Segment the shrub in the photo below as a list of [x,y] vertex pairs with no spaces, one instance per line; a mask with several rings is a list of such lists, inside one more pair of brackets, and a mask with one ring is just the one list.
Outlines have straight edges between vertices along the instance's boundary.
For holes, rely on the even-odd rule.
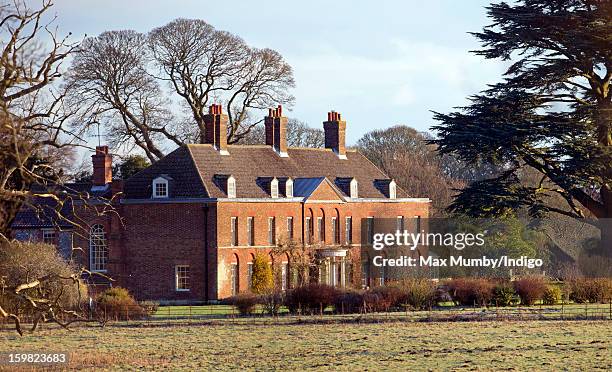
[[25,315],[29,316],[34,315],[36,311],[29,302],[10,296],[2,290],[2,287],[11,288],[21,284],[28,283],[35,279],[47,277],[52,279],[43,282],[35,288],[25,289],[24,293],[36,298],[41,298],[53,301],[57,300],[60,307],[67,310],[77,310],[88,299],[87,286],[81,280],[77,284],[70,279],[61,279],[60,276],[67,278],[80,271],[60,256],[56,246],[39,243],[14,242],[0,244],[0,285],[0,306],[9,313],[13,313],[19,316]]
[[366,305],[369,311],[388,311],[391,307],[398,306],[401,298],[401,290],[396,286],[392,285],[390,286],[381,286],[375,287],[365,292],[363,297]]
[[490,302],[493,295],[493,290],[494,284],[486,279],[459,278],[452,280],[448,283],[449,291],[454,302],[458,303],[465,306],[473,305],[477,304],[485,306]]
[[547,287],[546,283],[544,279],[540,277],[528,277],[520,279],[514,282],[515,289],[521,300],[521,303],[528,306],[533,305],[537,300],[541,300]]
[[561,289],[556,285],[548,285],[545,290],[543,294],[542,301],[543,299],[543,304],[548,305],[554,305],[558,304],[561,300],[562,294]]
[[279,313],[280,309],[284,302],[284,292],[276,290],[272,290],[267,293],[259,296],[258,302],[262,304],[264,311],[270,315],[276,315]]
[[336,295],[336,290],[330,286],[322,284],[308,284],[308,285],[297,287],[287,293],[285,303],[291,312],[296,313],[300,308],[302,312],[313,314],[318,313],[323,309],[332,304]]
[[258,302],[258,297],[251,293],[241,293],[235,296],[234,296],[229,299],[229,303],[230,303],[236,307],[241,315],[250,315],[254,310]]
[[591,302],[589,303],[605,302],[609,301],[612,296],[612,279],[606,278],[599,278],[591,279],[583,278],[581,279],[576,279],[570,283],[570,299],[578,303],[582,303]]
[[130,294],[127,289],[119,287],[112,287],[100,293],[96,299],[96,303],[95,307],[97,316],[104,320],[122,320],[141,319],[147,316],[147,312]]
[[401,304],[408,305],[411,309],[418,310],[429,309],[436,303],[437,295],[437,287],[431,280],[425,279],[407,279],[397,284],[400,291],[400,297],[399,301]]
[[336,313],[355,313],[359,312],[363,306],[363,293],[359,291],[352,289],[346,289],[342,291],[337,291],[333,302],[335,309]]
[[263,294],[268,292],[272,289],[273,285],[273,276],[272,269],[267,260],[265,256],[261,254],[256,254],[253,260],[251,282],[251,291],[256,294]]
[[493,296],[492,301],[498,306],[507,306],[511,305],[515,298],[516,294],[515,290],[512,284],[505,281],[499,283],[494,287],[493,292]]

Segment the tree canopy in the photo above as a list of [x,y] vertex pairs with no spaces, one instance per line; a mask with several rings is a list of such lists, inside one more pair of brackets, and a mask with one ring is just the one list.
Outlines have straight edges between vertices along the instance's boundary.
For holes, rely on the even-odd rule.
[[[527,209],[532,216],[542,216],[552,212],[580,219],[589,215],[599,218],[612,218],[612,106],[610,92],[612,73],[612,2],[575,0],[523,0],[510,4],[502,2],[486,7],[492,24],[474,34],[484,48],[473,52],[487,59],[498,59],[510,62],[501,82],[489,86],[486,90],[470,97],[470,104],[452,113],[435,113],[433,117],[441,123],[433,127],[439,137],[434,141],[442,154],[452,154],[469,163],[484,161],[503,166],[505,170],[500,175],[473,183],[463,189],[451,206],[452,210],[479,217],[507,215],[519,209]],[[533,186],[520,183],[521,171],[527,167],[534,169],[539,174],[539,182]],[[551,203],[559,195],[566,205]]]

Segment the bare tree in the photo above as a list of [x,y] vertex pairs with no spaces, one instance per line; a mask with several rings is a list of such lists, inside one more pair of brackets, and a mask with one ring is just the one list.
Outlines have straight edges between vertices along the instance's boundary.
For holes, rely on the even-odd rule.
[[[65,220],[78,226],[78,222],[69,219],[61,210],[72,198],[62,186],[61,155],[71,154],[69,149],[82,143],[79,136],[68,127],[67,123],[74,113],[65,103],[66,91],[57,83],[63,73],[62,62],[76,49],[77,45],[57,36],[57,30],[51,27],[55,18],[48,19],[46,15],[52,4],[49,0],[44,0],[39,8],[32,9],[23,2],[18,0],[0,5],[0,73],[3,77],[0,81],[0,256],[5,257],[7,252],[17,243],[10,241],[12,224],[20,208],[28,207],[38,209],[40,200],[50,201],[53,207],[46,209],[58,220]],[[15,282],[6,268],[0,271],[0,296],[11,297],[14,308],[34,308],[41,317],[62,323],[57,316],[63,309],[56,298],[44,288],[51,281],[59,279],[76,284],[82,273],[43,275],[21,282]],[[9,312],[0,305],[0,318],[11,318],[20,334],[19,312]]]
[[250,131],[260,120],[253,118],[252,110],[274,107],[279,104],[288,105],[292,104],[293,98],[287,91],[295,85],[292,70],[279,53],[270,49],[255,49],[248,46],[242,39],[227,32],[217,30],[202,20],[177,19],[164,26],[152,30],[149,34],[149,44],[154,62],[160,68],[158,78],[169,82],[173,89],[187,106],[195,124],[199,141],[204,142],[204,116],[213,99],[224,103],[229,117],[228,136],[228,143],[236,143]]
[[[288,120],[286,134],[287,132],[287,145],[290,147],[297,147],[320,148],[324,147],[325,141],[324,131],[321,129],[311,127],[299,120],[291,118]],[[261,125],[257,125],[247,134],[242,137],[239,142],[241,144],[261,144],[265,143],[265,128]]]
[[96,125],[103,125],[108,136],[110,145],[116,148],[128,143],[141,149],[152,162],[164,156],[162,140],[169,140],[180,146],[184,142],[176,133],[176,129],[173,125],[173,118],[167,107],[168,103],[158,83],[147,71],[147,55],[146,36],[134,31],[112,31],[103,33],[98,36],[85,39],[80,48],[75,54],[67,79],[72,107],[80,107],[78,119],[74,121],[77,127],[85,123],[90,127]]

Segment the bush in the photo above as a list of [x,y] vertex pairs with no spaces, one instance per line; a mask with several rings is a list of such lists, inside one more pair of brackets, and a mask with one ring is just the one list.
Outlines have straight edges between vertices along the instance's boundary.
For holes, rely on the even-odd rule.
[[336,296],[336,290],[330,286],[322,284],[308,284],[308,285],[297,287],[287,293],[285,303],[291,313],[296,313],[300,308],[303,313],[308,313],[313,314],[318,313],[323,310],[328,306],[334,303],[334,299]]
[[336,313],[359,313],[363,306],[363,293],[359,291],[351,289],[346,289],[342,291],[337,291],[334,300],[334,305]]
[[494,284],[488,280],[482,279],[459,278],[452,280],[448,283],[449,291],[454,302],[465,306],[476,305],[476,304],[485,306],[492,300]]
[[392,307],[399,305],[402,293],[398,287],[393,285],[389,286],[381,286],[373,288],[365,292],[363,298],[368,310],[376,312],[387,311]]
[[264,311],[270,315],[276,315],[279,313],[280,309],[284,302],[284,293],[281,291],[275,290],[259,296],[258,302],[262,304]]
[[400,290],[400,296],[399,303],[405,305],[415,310],[420,310],[429,309],[438,301],[436,301],[438,293],[437,291],[437,287],[431,280],[425,279],[407,279],[397,284],[397,285]]
[[599,302],[604,303],[609,301],[612,296],[612,279],[606,278],[599,278],[591,279],[584,278],[580,279],[576,279],[570,283],[570,299],[578,303],[595,303]]
[[532,305],[538,300],[542,299],[547,287],[546,283],[544,279],[540,277],[528,277],[515,281],[514,284],[515,289],[521,300],[521,304],[529,306]]
[[154,301],[146,300],[147,301],[143,301],[139,302],[139,304],[143,309],[145,313],[148,317],[153,316],[157,311],[159,307],[159,303]]
[[556,285],[548,285],[545,290],[543,294],[542,300],[544,305],[554,305],[558,304],[561,300],[562,294],[561,289]]
[[241,315],[251,315],[255,308],[258,303],[258,297],[251,293],[242,293],[237,295],[230,298],[228,302],[236,307]]
[[253,260],[251,282],[251,291],[256,294],[263,294],[267,293],[272,289],[273,285],[273,276],[272,269],[267,260],[265,256],[261,254],[256,254]]
[[95,307],[96,313],[100,319],[107,320],[124,320],[141,319],[147,317],[147,311],[142,307],[138,303],[130,294],[127,289],[119,287],[112,287],[100,293],[96,299],[96,303]]
[[36,298],[41,298],[53,301],[58,299],[58,305],[65,310],[77,310],[88,298],[87,287],[83,281],[76,283],[69,279],[61,279],[60,277],[68,277],[80,271],[59,255],[57,247],[47,244],[12,241],[14,242],[0,244],[0,296],[0,306],[9,313],[13,313],[19,316],[25,315],[30,316],[35,314],[36,310],[29,302],[13,297],[2,291],[2,287],[7,288],[13,288],[19,285],[30,282],[34,279],[49,277],[53,279],[42,282],[38,287],[25,290],[24,293]]
[[512,284],[505,281],[499,283],[494,287],[493,292],[493,296],[492,301],[498,306],[507,306],[511,305],[515,298],[516,294],[515,290]]

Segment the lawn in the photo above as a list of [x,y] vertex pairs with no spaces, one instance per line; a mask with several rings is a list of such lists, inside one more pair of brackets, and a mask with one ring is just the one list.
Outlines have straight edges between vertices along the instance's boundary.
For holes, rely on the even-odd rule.
[[283,369],[294,370],[311,369],[336,370],[434,370],[461,369],[501,370],[505,369],[526,370],[612,370],[612,324],[608,321],[534,321],[512,322],[411,322],[308,324],[266,324],[259,322],[244,323],[224,320],[205,325],[194,325],[142,327],[113,325],[105,328],[91,327],[80,327],[70,331],[47,328],[36,334],[20,337],[8,331],[0,332],[0,352],[15,351],[51,351],[74,350],[69,367],[79,368],[138,369],[143,368],[197,370],[254,370]]

